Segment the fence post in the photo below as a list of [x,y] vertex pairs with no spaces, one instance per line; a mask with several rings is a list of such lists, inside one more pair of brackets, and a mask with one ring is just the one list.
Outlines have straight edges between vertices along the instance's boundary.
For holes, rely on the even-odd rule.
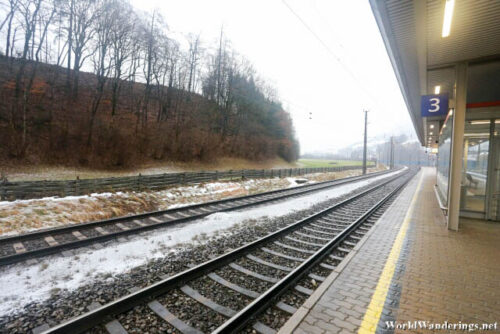
[[217,181],[219,178],[218,174],[218,170],[216,170],[215,173],[215,180]]
[[2,173],[2,178],[1,183],[2,187],[1,198],[2,201],[6,200],[6,187],[7,179]]
[[78,196],[79,194],[79,180],[80,180],[78,175],[77,174],[75,185],[75,196]]
[[140,172],[137,178],[137,186],[139,191],[143,190],[142,189],[142,185],[141,174]]
[[245,170],[241,170],[241,176],[242,174],[241,178],[244,179],[245,179]]

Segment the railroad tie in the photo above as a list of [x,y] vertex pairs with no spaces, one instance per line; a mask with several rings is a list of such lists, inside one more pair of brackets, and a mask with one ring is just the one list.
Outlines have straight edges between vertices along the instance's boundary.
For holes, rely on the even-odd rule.
[[242,199],[240,200],[238,201],[244,204],[252,203],[254,201],[247,199]]
[[263,281],[269,282],[271,283],[275,283],[279,281],[277,278],[266,276],[253,271],[247,269],[235,263],[230,263],[229,266],[235,270],[245,274],[249,276],[254,277]]
[[285,312],[293,315],[297,310],[298,309],[294,307],[285,303],[280,301],[276,304],[277,308],[278,308]]
[[[104,324],[104,326],[108,332],[110,334],[126,334],[128,333],[118,320],[114,319]],[[93,302],[87,306],[88,311],[93,311],[101,307],[103,305],[100,303],[95,301]]]
[[44,239],[47,243],[49,246],[53,247],[58,245],[59,244],[52,236],[48,236],[44,238]]
[[161,304],[156,300],[148,303],[148,307],[160,317],[166,321],[171,325],[184,334],[203,334],[202,332],[190,326],[181,320],[171,313]]
[[309,242],[299,239],[294,238],[289,236],[286,236],[284,237],[292,241],[299,243],[305,244],[310,246],[319,247],[317,248],[323,247],[323,244],[320,244]]
[[150,217],[149,219],[157,223],[162,223],[163,221],[155,217]]
[[119,321],[115,319],[109,322],[104,325],[109,334],[128,334],[128,333],[125,329],[120,323]]
[[295,261],[302,262],[307,259],[305,259],[296,257],[281,253],[265,247],[262,247],[261,250],[267,253],[280,257],[291,260]]
[[167,213],[163,214],[163,217],[165,217],[171,220],[177,220],[178,218],[169,214],[165,214]]
[[50,326],[46,323],[45,323],[41,325],[34,328],[33,327],[32,333],[35,334],[40,334],[50,329]]
[[270,262],[264,260],[260,258],[250,254],[247,254],[246,257],[253,261],[263,265],[265,265],[272,268],[287,272],[290,272],[294,269],[292,268],[280,265]]
[[132,221],[134,222],[134,223],[140,226],[147,226],[148,224],[140,220],[136,219]]
[[264,334],[273,334],[277,333],[277,331],[271,328],[260,322],[256,322],[252,327],[259,333]]
[[108,234],[110,233],[103,228],[101,227],[95,227],[95,230],[101,234],[104,235]]
[[191,215],[186,214],[182,212],[177,212],[175,213],[185,218],[191,217]]
[[343,258],[335,255],[329,255],[330,258],[334,260],[341,261],[343,260]]
[[335,268],[336,267],[325,263],[320,263],[320,266],[326,269],[330,270],[334,270]]
[[242,287],[238,285],[228,281],[216,274],[216,273],[212,272],[211,274],[206,275],[214,281],[226,287],[239,293],[255,299],[255,298],[259,297],[259,293]]
[[327,227],[320,225],[312,223],[310,225],[314,227],[316,227],[324,229],[331,231],[332,231],[332,233],[336,234],[341,231],[343,230],[341,228],[337,228]]
[[313,273],[309,273],[311,274],[308,274],[308,278],[309,277],[317,281],[322,282],[326,279],[326,277],[320,276]]
[[276,241],[274,243],[279,246],[283,248],[289,249],[304,253],[309,254],[314,254],[315,252],[315,251],[304,249],[292,246]]
[[330,235],[335,235],[335,233],[322,231],[307,227],[303,227],[303,229],[309,231],[321,234],[329,235],[332,236]]
[[124,230],[128,230],[131,229],[127,226],[121,223],[117,223],[116,226],[118,226],[120,229]]
[[295,291],[296,290],[302,293],[311,296],[314,291],[308,288],[304,287],[300,285],[296,285],[295,287]]
[[356,244],[356,243],[349,241],[344,241],[343,243],[348,246],[354,247]]
[[14,243],[13,246],[14,249],[17,254],[26,252],[27,251],[23,244],[20,242],[16,243]]
[[200,208],[199,209],[206,212],[212,212],[212,211],[206,208],[202,207]]
[[317,236],[311,235],[297,231],[294,231],[294,233],[303,237],[324,241],[329,241],[332,239],[330,238],[319,237]]
[[187,285],[180,288],[185,294],[200,303],[206,306],[214,311],[219,313],[229,318],[235,315],[237,311],[224,306],[218,304],[202,295],[197,291]]

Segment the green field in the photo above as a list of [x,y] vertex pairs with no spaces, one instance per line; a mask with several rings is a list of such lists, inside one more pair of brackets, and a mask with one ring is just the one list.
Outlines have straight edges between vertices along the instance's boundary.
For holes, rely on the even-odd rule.
[[[299,159],[297,163],[298,163],[299,166],[304,167],[316,168],[323,167],[329,167],[350,166],[355,166],[359,165],[360,166],[362,165],[362,161],[347,160],[333,160],[313,159]],[[374,162],[372,161],[368,161],[368,166],[374,166]]]

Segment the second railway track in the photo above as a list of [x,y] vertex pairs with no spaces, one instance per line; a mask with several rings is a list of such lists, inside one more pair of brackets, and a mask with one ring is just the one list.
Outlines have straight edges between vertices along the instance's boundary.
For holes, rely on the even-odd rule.
[[255,331],[266,334],[275,333],[287,319],[342,260],[371,227],[415,173],[407,171],[373,186],[307,218],[302,219],[264,237],[218,257],[160,281],[50,329],[45,333],[79,333],[89,331],[93,333],[138,333],[144,331],[144,327],[138,327],[136,323],[148,323],[148,332],[191,333],[235,333]]
[[198,219],[217,212],[237,210],[301,195],[383,175],[393,171],[385,171],[368,174],[364,176],[357,176],[311,184],[287,189],[283,189],[262,193],[225,199],[177,208],[103,220],[48,229],[12,236],[0,237],[0,266],[16,263],[25,260],[57,253],[66,250],[80,247],[122,236],[133,234],[191,220]]

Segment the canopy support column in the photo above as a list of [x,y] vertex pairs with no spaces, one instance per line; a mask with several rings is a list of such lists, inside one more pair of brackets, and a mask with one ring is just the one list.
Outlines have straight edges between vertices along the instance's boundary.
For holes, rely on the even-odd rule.
[[459,226],[460,201],[462,182],[462,166],[463,158],[464,134],[466,107],[467,81],[467,63],[458,63],[456,67],[455,96],[455,106],[453,118],[452,145],[449,186],[448,197],[448,229],[457,231]]

